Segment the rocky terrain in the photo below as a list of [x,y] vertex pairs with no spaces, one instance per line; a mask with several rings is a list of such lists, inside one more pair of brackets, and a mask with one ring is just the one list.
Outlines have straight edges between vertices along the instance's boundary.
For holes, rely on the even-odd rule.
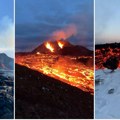
[[9,57],[4,53],[0,53],[0,119],[12,119],[14,115],[13,112],[14,114],[13,110],[14,112],[14,78],[13,73],[14,75],[13,70],[14,66],[13,63],[13,59]]
[[55,79],[47,76],[39,72],[35,71],[23,66],[16,64],[16,104],[16,114],[15,114],[17,119],[22,119],[22,118],[26,119],[35,118],[33,119],[52,118],[76,118],[80,119],[81,118],[85,119],[86,118],[92,119],[93,117],[93,102],[94,104],[93,98],[94,100],[93,95],[87,92],[85,92],[75,87],[74,87],[62,82]]
[[14,81],[13,76],[13,71],[7,71],[3,70],[1,71],[0,72],[0,119],[12,119],[13,117],[13,113],[14,109],[13,106],[14,108],[13,99],[14,99],[13,96],[13,79]]

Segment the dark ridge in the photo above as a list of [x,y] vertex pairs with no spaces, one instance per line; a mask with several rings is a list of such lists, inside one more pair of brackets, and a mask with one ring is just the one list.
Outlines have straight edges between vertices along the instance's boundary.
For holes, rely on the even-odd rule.
[[109,48],[109,47],[112,48],[120,48],[120,43],[107,43],[105,44],[101,44],[95,45],[95,49],[96,49]]
[[50,119],[57,118],[62,118],[67,119],[71,118],[76,118],[81,119],[79,118],[86,119],[93,119],[93,114],[94,110],[93,109],[94,97],[88,93],[81,90],[75,87],[73,87],[67,84],[50,77],[38,72],[22,66],[16,64],[16,93],[15,91],[16,97],[16,118],[19,119],[23,119],[21,118],[28,119],[32,118],[37,119],[47,118],[46,119],[52,118]]
[[62,55],[66,55],[75,56],[92,56],[93,55],[93,51],[89,50],[86,48],[82,46],[76,45],[75,46],[65,47],[62,49],[61,50]]

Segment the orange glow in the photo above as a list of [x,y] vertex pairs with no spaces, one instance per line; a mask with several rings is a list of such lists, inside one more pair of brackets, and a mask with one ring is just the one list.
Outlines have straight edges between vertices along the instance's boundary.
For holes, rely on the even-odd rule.
[[59,41],[58,42],[58,46],[62,49],[64,45],[65,44]]
[[35,53],[38,55],[41,53],[39,52]]
[[48,41],[45,46],[46,46],[46,48],[50,50],[52,52],[54,52],[54,48],[52,46]]
[[[70,85],[78,88],[84,91],[89,92],[92,94],[93,94],[94,90],[94,73],[93,68],[87,66],[79,62],[78,63],[74,61],[73,62],[73,58],[75,60],[76,57],[64,56],[64,59],[62,56],[58,55],[42,54],[42,53],[39,55],[33,54],[29,54],[24,56],[18,55],[16,55],[16,63],[27,67],[31,69],[35,70],[48,76],[51,77],[56,78],[54,79],[59,80]],[[80,56],[80,57],[84,58],[84,56]],[[60,58],[57,60],[58,56]],[[89,55],[88,58],[89,59],[90,59]]]

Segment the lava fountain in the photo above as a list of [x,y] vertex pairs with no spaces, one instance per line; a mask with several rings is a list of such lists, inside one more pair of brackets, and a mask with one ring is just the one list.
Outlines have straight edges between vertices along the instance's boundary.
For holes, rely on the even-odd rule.
[[52,46],[48,41],[45,46],[46,46],[46,48],[50,50],[52,52],[54,52],[54,48]]
[[62,49],[64,47],[64,43],[63,43],[59,41],[58,42],[58,46]]

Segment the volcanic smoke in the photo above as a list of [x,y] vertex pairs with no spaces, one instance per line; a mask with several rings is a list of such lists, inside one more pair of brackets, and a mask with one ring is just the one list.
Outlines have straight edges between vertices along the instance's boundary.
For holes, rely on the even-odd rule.
[[77,29],[75,25],[73,24],[71,24],[69,25],[63,29],[55,31],[56,32],[53,32],[52,36],[53,36],[55,40],[61,40],[61,39],[65,40],[73,35],[76,35],[77,33]]

